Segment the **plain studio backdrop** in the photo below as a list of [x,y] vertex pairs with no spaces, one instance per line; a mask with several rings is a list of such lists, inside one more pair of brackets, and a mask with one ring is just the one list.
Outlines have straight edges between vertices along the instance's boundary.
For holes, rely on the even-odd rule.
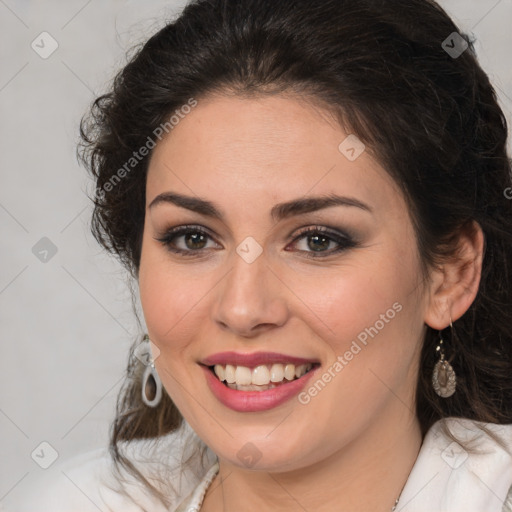
[[[50,465],[85,451],[106,445],[116,397],[122,381],[130,344],[139,331],[134,317],[125,273],[115,259],[103,253],[88,230],[92,207],[85,193],[93,188],[85,170],[77,164],[75,154],[79,121],[94,97],[105,91],[110,80],[125,62],[125,51],[147,38],[184,7],[186,1],[138,0],[94,0],[52,1],[0,0],[0,144],[0,221],[2,228],[0,278],[1,377],[0,398],[0,503],[27,494],[33,481]],[[512,30],[512,0],[444,0],[439,2],[463,30],[476,37],[477,56],[496,88],[508,122],[512,126]]]

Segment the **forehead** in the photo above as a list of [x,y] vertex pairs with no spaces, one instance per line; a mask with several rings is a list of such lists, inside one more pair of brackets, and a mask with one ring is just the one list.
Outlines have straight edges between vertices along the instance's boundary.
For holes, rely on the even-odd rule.
[[251,164],[251,168],[256,171],[256,165],[272,168],[283,162],[297,161],[307,155],[318,157],[321,151],[327,155],[337,148],[336,142],[343,134],[333,121],[328,124],[326,112],[296,98],[285,96],[271,96],[250,98],[215,96],[199,100],[197,106],[181,119],[155,151],[158,154],[164,146],[171,151],[178,151],[182,157],[187,153],[187,160],[200,159],[206,155],[227,164],[231,163],[240,165],[244,159]]
[[203,197],[215,196],[229,204],[235,204],[239,199],[259,201],[293,198],[313,194],[340,193],[356,195],[363,201],[386,204],[399,192],[389,175],[366,150],[351,161],[343,151],[348,134],[324,111],[309,102],[287,96],[273,96],[250,98],[216,96],[197,101],[197,106],[182,118],[154,149],[148,172],[147,201],[166,188]]

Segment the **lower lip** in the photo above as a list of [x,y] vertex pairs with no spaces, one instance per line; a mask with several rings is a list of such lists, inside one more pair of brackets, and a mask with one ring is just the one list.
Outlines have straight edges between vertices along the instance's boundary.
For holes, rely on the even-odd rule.
[[206,375],[207,382],[211,390],[218,400],[224,405],[236,411],[243,412],[254,412],[266,410],[276,407],[290,399],[301,391],[320,366],[315,367],[303,376],[288,383],[263,391],[247,391],[235,390],[228,387],[219,380],[207,366],[201,365]]

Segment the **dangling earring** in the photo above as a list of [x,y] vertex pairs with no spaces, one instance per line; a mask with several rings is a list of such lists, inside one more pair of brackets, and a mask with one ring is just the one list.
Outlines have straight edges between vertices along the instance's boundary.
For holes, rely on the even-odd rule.
[[[439,353],[440,357],[433,370],[432,381],[433,387],[436,393],[441,397],[446,398],[451,396],[455,393],[456,387],[456,374],[451,365],[445,359],[442,336],[440,330],[439,332],[440,340],[435,351]],[[450,324],[452,335],[453,333],[453,325],[450,317]]]
[[153,358],[151,352],[151,346],[148,334],[146,334],[143,341],[147,342],[147,348],[149,355],[145,364],[147,365],[144,372],[142,380],[142,386],[141,393],[143,402],[148,406],[154,408],[160,403],[162,396],[162,384],[155,367]]

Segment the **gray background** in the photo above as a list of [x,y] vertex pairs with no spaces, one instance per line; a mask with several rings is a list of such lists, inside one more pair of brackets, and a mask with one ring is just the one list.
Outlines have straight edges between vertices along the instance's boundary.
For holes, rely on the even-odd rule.
[[[0,505],[8,495],[10,500],[29,492],[31,484],[44,471],[30,455],[44,440],[58,452],[61,461],[78,453],[105,445],[130,345],[138,331],[124,272],[116,261],[103,253],[88,231],[91,207],[84,191],[93,189],[85,170],[78,165],[75,156],[79,120],[93,98],[104,90],[116,71],[124,64],[126,51],[162,26],[165,20],[179,12],[186,2],[147,0],[32,1],[0,0],[0,145],[0,224],[2,228],[0,278],[0,335],[2,341],[0,363]],[[481,63],[495,85],[510,126],[512,122],[512,31],[512,0],[444,0],[439,2],[463,29],[477,36],[476,49]],[[44,30],[58,42],[58,49],[44,60],[30,46]],[[46,236],[57,249],[55,255],[33,254]]]

